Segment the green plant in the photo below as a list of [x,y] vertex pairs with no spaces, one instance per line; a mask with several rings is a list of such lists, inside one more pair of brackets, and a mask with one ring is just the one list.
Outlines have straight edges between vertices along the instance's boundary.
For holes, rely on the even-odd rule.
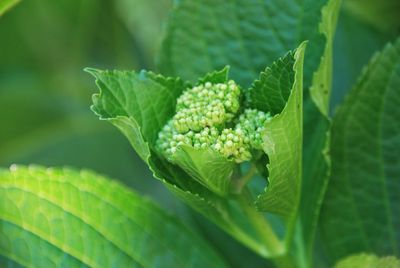
[[[340,0],[295,1],[200,1],[185,0],[176,2],[171,14],[158,61],[158,73],[147,71],[106,71],[90,68],[85,69],[95,77],[100,92],[94,95],[92,109],[100,118],[113,124],[124,134],[142,160],[148,165],[154,176],[182,201],[248,248],[277,267],[309,267],[332,266],[335,262],[337,267],[398,267],[399,261],[400,223],[398,219],[400,190],[400,129],[397,121],[400,116],[400,39],[395,40],[373,57],[333,118],[329,112],[332,77],[333,40],[340,4]],[[194,229],[166,213],[151,201],[93,172],[53,168],[12,166],[9,170],[0,170],[0,264],[5,266],[48,267],[214,267],[237,266],[229,258],[223,250],[219,251]],[[315,246],[315,240],[326,250],[322,253]],[[316,238],[317,225],[321,234]]]

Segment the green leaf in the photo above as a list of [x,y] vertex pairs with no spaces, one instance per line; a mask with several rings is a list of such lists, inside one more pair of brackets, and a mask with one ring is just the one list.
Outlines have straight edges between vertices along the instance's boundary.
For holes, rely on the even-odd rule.
[[231,180],[236,163],[232,160],[229,160],[218,152],[209,148],[202,149],[202,148],[197,149],[191,146],[183,145],[178,148],[178,149],[174,155],[174,161],[201,184],[210,189],[211,191],[221,195],[227,195],[230,191]]
[[[274,90],[283,92],[292,91],[286,105],[281,113],[276,115],[269,121],[265,124],[265,131],[263,135],[263,149],[269,157],[269,164],[267,165],[269,172],[269,183],[264,193],[259,196],[256,202],[257,207],[261,210],[277,213],[293,220],[296,214],[299,203],[302,168],[302,133],[303,113],[302,109],[303,105],[302,100],[303,62],[306,43],[302,43],[296,51],[294,55],[294,64],[290,66],[281,65],[281,69],[275,68],[271,75],[276,77],[280,77],[282,73],[287,74],[287,72],[293,73],[294,79],[293,84],[284,84]],[[290,88],[283,88],[285,86]]]
[[84,266],[97,267],[175,267],[212,266],[225,267],[224,263],[207,243],[174,218],[165,214],[161,209],[152,202],[127,189],[119,184],[108,180],[90,171],[79,171],[68,169],[47,169],[40,167],[19,167],[13,166],[10,171],[0,169],[0,255],[4,258],[0,261],[7,263],[15,263],[29,267],[80,267]]
[[400,117],[400,59],[400,38],[393,44],[388,44],[381,53],[374,56],[369,64],[363,72],[358,82],[350,92],[344,103],[337,112],[333,120],[331,145],[332,167],[332,175],[321,216],[321,224],[324,240],[331,258],[336,260],[353,253],[362,251],[375,253],[381,255],[400,255],[400,225],[400,183],[400,129],[398,121]]
[[297,237],[301,237],[302,243],[306,246],[303,250],[305,255],[303,258],[306,262],[304,266],[311,266],[313,243],[321,206],[326,190],[329,179],[330,169],[330,161],[328,153],[329,141],[330,121],[328,117],[331,87],[332,81],[332,59],[333,41],[341,0],[329,0],[328,4],[322,9],[322,20],[319,26],[321,33],[325,36],[326,40],[323,54],[318,68],[313,75],[312,84],[309,91],[304,91],[304,104],[303,163],[302,190],[300,208],[300,219],[299,223],[301,232]]
[[[132,121],[136,128],[140,128],[140,132],[144,141],[148,143],[152,148],[158,136],[158,132],[174,114],[176,100],[185,88],[184,84],[180,79],[172,78],[167,78],[150,72],[142,71],[138,73],[131,71],[103,71],[88,68],[86,70],[96,78],[96,83],[100,89],[100,93],[93,96],[93,104],[92,109],[102,119],[107,120],[113,118],[116,122],[123,118],[128,118],[126,120]],[[135,131],[139,134],[139,129]]]
[[230,68],[229,66],[225,66],[224,68],[219,71],[215,71],[208,73],[202,78],[199,79],[199,83],[204,83],[208,82],[215,83],[224,83],[228,81],[228,76]]
[[259,74],[267,66],[290,50],[296,47],[304,40],[309,40],[307,56],[305,63],[305,86],[307,87],[311,84],[312,74],[318,67],[324,46],[324,37],[319,33],[318,25],[321,20],[321,9],[329,0],[309,0],[297,2],[289,0],[260,1],[256,0],[208,0],[202,1],[188,0],[176,1],[169,20],[159,59],[159,66],[162,73],[177,76],[193,82],[200,76],[210,70],[220,69],[226,65],[231,65],[230,75],[236,82],[244,87],[248,87]]
[[330,94],[332,82],[332,70],[333,66],[332,62],[333,60],[332,56],[333,52],[333,40],[335,32],[339,10],[341,4],[341,0],[330,0],[326,6],[322,10],[322,19],[319,25],[320,31],[326,37],[326,41],[323,54],[320,61],[318,69],[313,74],[312,84],[310,88],[310,96],[323,115],[327,117],[328,116],[329,108]]
[[14,6],[22,0],[0,0],[0,16],[3,15],[3,14]]
[[335,268],[390,268],[396,268],[400,267],[400,260],[399,260],[392,256],[384,257],[380,258],[374,255],[370,254],[357,254],[359,255],[354,255],[344,258],[346,259],[340,260],[337,264],[336,262]]
[[259,79],[255,81],[247,91],[246,94],[248,106],[252,108],[271,113],[271,115],[279,114],[285,106],[291,92],[295,77],[295,73],[293,69],[293,66],[295,62],[294,54],[291,52],[274,62],[261,73]]

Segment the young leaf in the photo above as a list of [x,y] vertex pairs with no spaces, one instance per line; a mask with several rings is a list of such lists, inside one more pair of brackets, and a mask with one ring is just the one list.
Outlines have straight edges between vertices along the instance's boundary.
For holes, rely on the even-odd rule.
[[384,257],[380,258],[374,255],[368,254],[359,254],[357,255],[353,255],[345,258],[341,260],[337,263],[335,264],[335,268],[381,268],[396,268],[400,267],[400,260],[399,260],[392,256]]
[[179,79],[163,77],[150,72],[142,71],[138,73],[126,71],[103,71],[88,68],[86,70],[96,78],[96,83],[100,89],[100,93],[93,96],[93,104],[92,109],[102,119],[107,120],[111,119],[118,122],[122,117],[129,118],[129,121],[134,121],[135,128],[141,128],[136,130],[135,131],[142,134],[143,141],[147,142],[152,147],[160,130],[174,113],[175,106],[177,97],[181,94],[185,87],[184,83]]
[[283,110],[290,95],[295,76],[295,72],[293,71],[293,67],[295,60],[293,52],[289,52],[288,54],[274,62],[261,73],[259,79],[255,81],[246,93],[248,105],[252,108],[271,113],[271,115],[279,114]]
[[215,71],[210,73],[207,73],[204,77],[199,79],[199,83],[203,83],[203,84],[207,82],[216,83],[224,83],[228,81],[228,76],[230,67],[229,66],[225,66],[224,68],[219,71]]
[[[263,149],[267,154],[269,158],[268,171],[269,169],[269,184],[264,193],[258,197],[256,204],[259,209],[276,213],[292,219],[296,212],[299,204],[301,180],[302,138],[302,81],[304,52],[306,43],[302,43],[297,49],[295,54],[289,54],[285,57],[293,57],[293,66],[282,65],[281,68],[276,68],[272,75],[278,77],[289,72],[295,78],[291,85],[285,84],[280,88],[274,88],[279,91],[292,91],[286,105],[281,113],[276,115],[270,121],[266,123],[263,138]],[[283,88],[284,85],[290,88]]]
[[359,251],[372,252],[381,255],[398,255],[400,247],[400,186],[400,126],[398,122],[400,99],[400,38],[393,44],[388,44],[381,53],[375,55],[362,74],[358,82],[336,114],[333,121],[331,146],[332,166],[332,175],[321,216],[321,223],[324,240],[331,258],[335,260]]
[[189,174],[200,183],[214,192],[221,195],[227,195],[230,191],[231,178],[236,164],[233,160],[229,160],[218,152],[209,148],[201,148],[197,149],[191,146],[183,145],[178,148],[178,149],[174,156],[174,161],[180,166]]
[[119,184],[108,180],[90,171],[77,171],[69,169],[47,169],[40,167],[14,167],[9,171],[0,169],[0,256],[0,263],[20,265],[30,267],[80,267],[84,266],[97,267],[174,267],[209,266],[225,267],[225,263],[206,242],[174,218],[165,214],[161,209],[152,202],[127,189]]

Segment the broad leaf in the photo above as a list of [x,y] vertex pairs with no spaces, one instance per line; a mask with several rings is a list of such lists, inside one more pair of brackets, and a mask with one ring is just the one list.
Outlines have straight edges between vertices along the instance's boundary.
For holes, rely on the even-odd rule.
[[230,75],[236,82],[244,87],[248,87],[259,74],[267,66],[290,50],[296,47],[304,40],[309,40],[309,48],[307,53],[305,78],[307,87],[311,84],[312,74],[318,67],[324,46],[324,37],[319,33],[318,25],[321,20],[321,9],[329,1],[325,0],[309,0],[296,2],[289,0],[260,1],[256,0],[207,0],[203,1],[187,0],[175,1],[175,6],[171,14],[165,39],[162,45],[159,62],[161,72],[170,75],[175,75],[194,82],[200,76],[210,70],[220,69],[226,65],[231,65]]
[[197,149],[191,146],[183,145],[182,144],[174,155],[174,161],[196,180],[215,193],[222,195],[227,195],[230,191],[231,180],[236,163],[232,160],[229,160],[218,152],[209,148],[201,148]]
[[212,266],[225,267],[224,263],[207,243],[174,218],[167,215],[152,202],[118,184],[89,171],[77,171],[69,169],[47,169],[39,167],[13,167],[9,171],[0,169],[0,256],[0,263],[7,265],[18,264],[29,267],[80,267],[84,266],[97,267],[183,267]]
[[10,9],[15,5],[21,1],[22,0],[0,0],[0,16],[4,14],[4,13]]
[[267,154],[269,158],[269,164],[267,165],[269,172],[269,183],[265,191],[258,198],[256,204],[259,209],[276,213],[290,219],[293,223],[299,204],[300,198],[302,167],[302,127],[303,105],[302,101],[303,61],[305,49],[305,42],[297,49],[295,54],[289,54],[285,57],[293,57],[293,65],[285,65],[280,68],[273,69],[272,76],[279,77],[288,73],[295,78],[292,85],[284,84],[278,84],[281,86],[274,89],[278,92],[291,92],[290,96],[282,112],[273,117],[265,126],[265,131],[263,135],[263,149]]
[[386,257],[382,257],[380,258],[374,255],[368,254],[357,254],[359,255],[354,255],[344,258],[346,259],[340,260],[337,264],[336,262],[335,268],[391,268],[396,268],[400,267],[400,260],[399,260],[394,257],[390,256]]
[[400,38],[393,44],[388,44],[381,53],[374,56],[343,104],[338,111],[333,121],[331,146],[332,164],[332,176],[325,201],[321,221],[324,240],[331,258],[335,260],[356,252],[374,252],[380,255],[400,255],[400,225],[400,156],[400,126],[398,120],[400,116],[400,58]]

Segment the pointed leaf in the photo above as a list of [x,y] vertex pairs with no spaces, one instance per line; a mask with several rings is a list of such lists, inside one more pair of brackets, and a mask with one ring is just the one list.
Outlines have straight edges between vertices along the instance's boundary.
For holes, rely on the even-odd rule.
[[30,267],[80,267],[84,266],[97,267],[173,267],[210,266],[225,267],[224,262],[205,241],[188,229],[176,219],[167,215],[155,204],[115,182],[110,181],[90,171],[77,171],[69,169],[46,169],[39,167],[13,167],[10,171],[0,170],[0,255],[14,263]]
[[381,255],[393,255],[398,256],[400,252],[400,190],[400,127],[399,123],[400,111],[400,38],[395,43],[387,45],[382,52],[374,56],[343,104],[338,111],[333,121],[331,146],[332,166],[332,176],[321,215],[321,224],[325,243],[331,259],[336,260],[353,253],[362,251],[375,253]]
[[248,105],[252,108],[260,110],[265,112],[269,112],[273,115],[280,113],[285,106],[290,94],[294,80],[295,72],[293,71],[293,67],[295,60],[293,52],[289,52],[288,54],[274,62],[270,67],[267,67],[265,71],[261,72],[259,79],[255,81],[246,93]]
[[210,72],[212,73],[207,73],[203,78],[199,79],[199,83],[204,83],[208,82],[215,83],[224,83],[228,81],[228,76],[230,67],[229,66],[225,66],[222,70],[218,71]]
[[[283,111],[266,123],[263,138],[263,149],[267,154],[269,158],[268,171],[269,169],[269,184],[264,193],[259,196],[256,202],[257,207],[262,210],[276,213],[289,218],[293,217],[299,205],[301,179],[302,139],[302,82],[304,50],[306,44],[304,43],[299,46],[294,55],[295,60],[291,70],[294,74],[294,83],[290,86],[291,94]],[[287,72],[288,70],[282,66],[281,72]],[[279,71],[274,74],[279,76]],[[276,87],[275,90],[283,90]]]

